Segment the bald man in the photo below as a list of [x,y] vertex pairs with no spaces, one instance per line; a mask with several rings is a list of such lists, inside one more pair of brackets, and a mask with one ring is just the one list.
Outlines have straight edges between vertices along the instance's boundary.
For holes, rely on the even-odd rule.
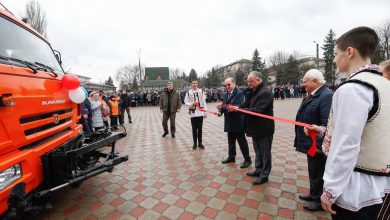
[[[274,130],[275,130],[274,120],[264,118],[250,115],[246,115],[246,135],[252,138],[254,151],[256,156],[255,163],[256,171],[248,172],[247,175],[252,177],[256,177],[252,183],[254,185],[259,185],[268,182],[268,177],[271,171],[272,164],[271,147],[273,139]],[[254,112],[273,116],[273,101],[274,101],[272,93],[269,88],[266,87],[263,82],[261,73],[256,71],[252,71],[247,78],[248,87],[251,88],[244,103],[238,106],[240,108]],[[237,111],[237,107],[229,109],[232,111]]]

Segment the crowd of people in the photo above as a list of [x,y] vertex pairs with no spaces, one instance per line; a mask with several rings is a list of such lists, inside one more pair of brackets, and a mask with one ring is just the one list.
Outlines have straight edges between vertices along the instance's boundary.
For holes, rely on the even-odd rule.
[[[223,164],[235,162],[237,140],[244,158],[240,168],[248,168],[252,163],[246,138],[251,137],[255,154],[255,170],[245,175],[256,178],[251,182],[255,185],[267,183],[272,167],[271,149],[275,127],[274,120],[243,113],[245,111],[273,116],[273,102],[279,99],[304,97],[296,115],[296,121],[310,124],[309,128],[296,126],[294,146],[298,152],[307,154],[310,191],[308,195],[298,195],[301,200],[311,201],[303,207],[309,211],[324,210],[332,214],[332,219],[387,219],[390,214],[390,159],[389,136],[384,134],[390,127],[390,92],[389,88],[390,72],[390,61],[385,61],[378,66],[371,64],[371,58],[378,43],[378,37],[373,29],[365,27],[358,27],[343,34],[336,42],[334,61],[339,70],[349,74],[349,78],[334,91],[328,87],[321,72],[315,69],[307,71],[303,78],[303,85],[285,85],[267,86],[263,83],[261,73],[253,71],[247,77],[248,88],[237,88],[234,78],[227,78],[224,82],[224,88],[200,89],[197,80],[192,81],[190,90],[175,91],[170,81],[165,89],[145,92],[138,91],[107,94],[103,92],[92,91],[82,105],[83,113],[82,121],[85,132],[108,128],[116,131],[118,124],[124,124],[124,115],[126,111],[131,124],[130,107],[148,105],[158,105],[163,116],[162,125],[164,138],[171,132],[171,138],[175,138],[175,114],[180,111],[182,104],[187,106],[191,124],[193,143],[192,149],[205,149],[202,137],[203,120],[207,117],[207,103],[219,101],[223,104],[217,106],[218,116],[224,116],[224,130],[227,134],[228,156],[222,162]],[[316,132],[315,155],[308,154],[312,142],[309,132]],[[168,129],[168,120],[170,120],[170,129]]]
[[[223,104],[217,106],[218,116],[224,116],[224,131],[227,132],[228,155],[222,164],[235,162],[236,150],[236,141],[238,141],[244,160],[240,167],[247,168],[252,164],[245,135],[252,139],[255,156],[255,170],[245,175],[256,178],[251,183],[255,185],[267,183],[272,167],[271,149],[275,127],[274,120],[261,117],[255,113],[272,116],[274,99],[285,97],[304,97],[297,113],[296,120],[305,123],[306,127],[296,126],[294,146],[297,151],[307,154],[307,158],[310,188],[309,194],[299,195],[299,199],[311,202],[303,207],[309,211],[325,210],[332,215],[332,219],[353,220],[390,219],[390,159],[389,136],[384,133],[389,129],[390,119],[390,80],[390,61],[385,61],[379,65],[371,64],[371,58],[378,44],[378,36],[373,29],[366,27],[357,27],[343,34],[336,42],[334,61],[339,70],[349,74],[348,79],[336,88],[327,86],[322,73],[315,69],[309,70],[304,76],[302,86],[276,86],[271,88],[264,86],[261,73],[253,71],[247,77],[248,89],[242,91],[236,87],[233,77],[226,79],[224,84],[225,92],[219,96]],[[202,124],[208,113],[205,90],[198,87],[198,83],[195,79],[192,83],[192,88],[185,94],[184,103],[187,107],[190,115],[193,138],[193,150],[206,148],[202,143]],[[163,137],[168,133],[165,125]],[[316,137],[309,135],[314,132]],[[316,139],[315,146],[312,138]]]

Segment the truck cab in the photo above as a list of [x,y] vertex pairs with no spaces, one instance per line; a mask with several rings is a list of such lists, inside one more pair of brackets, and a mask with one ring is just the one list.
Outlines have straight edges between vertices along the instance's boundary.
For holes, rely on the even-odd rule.
[[[31,27],[18,19],[8,11],[0,8],[0,168],[0,216],[11,218],[28,211],[41,209],[32,203],[33,199],[47,194],[57,189],[70,185],[79,183],[86,179],[104,172],[112,170],[114,166],[127,160],[127,156],[120,156],[115,150],[116,141],[126,136],[126,132],[119,132],[101,131],[86,135],[81,132],[82,126],[78,123],[81,112],[80,105],[72,102],[69,98],[68,91],[62,87],[61,79],[65,74],[61,66],[59,57],[53,50],[48,41]],[[107,146],[111,147],[111,151],[107,155],[98,150]]]

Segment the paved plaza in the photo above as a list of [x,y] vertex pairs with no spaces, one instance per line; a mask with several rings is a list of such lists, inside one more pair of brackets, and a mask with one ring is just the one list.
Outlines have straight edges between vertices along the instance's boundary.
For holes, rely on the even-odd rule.
[[[78,189],[65,188],[58,191],[50,198],[54,206],[52,210],[39,216],[39,219],[111,219],[219,219],[223,220],[234,219],[330,219],[329,215],[324,212],[310,212],[304,211],[303,206],[307,203],[298,199],[298,193],[309,193],[309,185],[307,168],[306,155],[296,152],[293,147],[294,133],[294,126],[284,123],[276,123],[276,131],[272,147],[273,167],[268,183],[258,186],[251,186],[252,179],[244,174],[254,169],[254,163],[248,169],[240,169],[239,164],[244,160],[237,145],[237,155],[235,164],[224,165],[220,162],[227,157],[227,137],[223,130],[223,117],[219,118],[210,114],[204,122],[203,129],[205,150],[192,150],[192,137],[190,121],[187,109],[184,105],[176,120],[177,131],[175,140],[169,135],[164,138],[160,137],[163,132],[161,124],[162,117],[158,107],[148,107],[132,108],[133,124],[125,124],[129,135],[117,143],[119,152],[129,155],[129,160],[125,163],[118,165],[112,173],[105,173],[88,180]],[[276,100],[274,112],[276,116],[293,119],[302,99]],[[251,139],[248,138],[251,158],[254,162],[254,153]],[[216,103],[210,103],[209,110],[215,110]]]

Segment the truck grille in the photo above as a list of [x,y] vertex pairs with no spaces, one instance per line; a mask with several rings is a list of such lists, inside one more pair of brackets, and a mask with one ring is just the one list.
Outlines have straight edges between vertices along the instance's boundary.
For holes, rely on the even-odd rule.
[[72,112],[72,108],[58,111],[50,112],[38,115],[26,117],[20,118],[20,123],[22,124],[35,121],[44,119],[48,118],[53,117],[54,114],[62,115],[67,113]]
[[[24,117],[20,118],[19,121],[21,125],[25,124],[32,123],[36,124],[36,126],[27,126],[30,127],[23,132],[27,136],[40,132],[59,126],[67,122],[71,121],[71,114],[72,110],[71,108],[69,109],[65,109],[57,111],[49,112],[37,115]],[[53,120],[49,120],[47,119],[53,118]],[[68,114],[68,117],[63,115]]]
[[56,138],[61,136],[66,133],[70,131],[71,130],[68,126],[66,129],[54,134],[39,140],[24,146],[19,149],[21,150],[25,150],[32,149],[39,146]]
[[67,118],[63,119],[58,121],[60,122],[56,123],[52,123],[37,127],[32,129],[26,130],[24,132],[26,136],[34,134],[51,128],[58,126],[67,122],[71,120],[71,118]]

